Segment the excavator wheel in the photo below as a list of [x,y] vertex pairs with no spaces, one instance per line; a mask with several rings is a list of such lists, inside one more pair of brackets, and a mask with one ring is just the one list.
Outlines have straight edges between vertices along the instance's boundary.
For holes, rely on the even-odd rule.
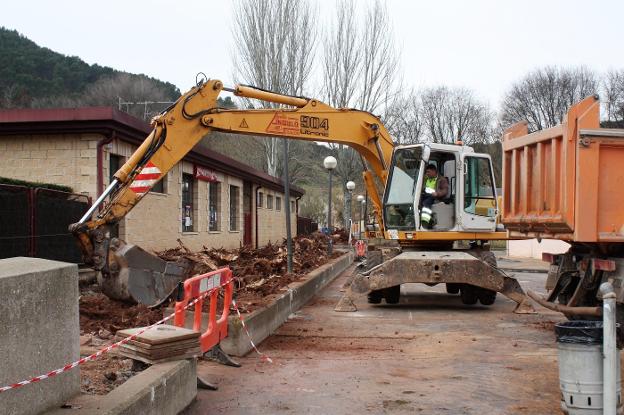
[[454,283],[446,283],[446,292],[449,294],[458,294],[460,291],[460,284]]
[[478,288],[478,297],[480,304],[488,306],[494,304],[495,300],[496,300],[497,292],[495,291],[482,288]]
[[476,304],[479,298],[477,292],[477,287],[467,284],[463,284],[460,290],[460,295],[462,303],[466,305],[472,305]]
[[383,294],[385,298],[387,304],[398,304],[400,300],[400,285],[390,287],[383,290]]
[[382,290],[379,290],[375,291],[371,291],[368,295],[368,303],[371,304],[380,304],[382,300],[383,296],[383,292]]

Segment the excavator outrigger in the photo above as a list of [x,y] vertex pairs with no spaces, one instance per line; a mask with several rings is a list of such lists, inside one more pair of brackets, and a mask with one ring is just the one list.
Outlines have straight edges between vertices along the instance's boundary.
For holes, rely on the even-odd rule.
[[[85,262],[100,271],[99,282],[107,296],[154,305],[168,297],[185,274],[187,264],[166,262],[136,246],[111,237],[110,228],[127,214],[158,181],[204,137],[213,131],[337,143],[350,146],[361,155],[364,167],[363,175],[376,220],[367,234],[394,241],[396,246],[370,252],[367,271],[356,275],[336,309],[340,311],[355,311],[353,297],[367,294],[370,303],[379,303],[384,297],[387,303],[398,303],[401,284],[415,282],[430,284],[446,283],[448,293],[460,293],[464,304],[492,304],[499,291],[517,303],[516,312],[531,312],[532,308],[518,282],[497,269],[494,255],[489,250],[489,240],[508,238],[497,222],[499,211],[491,161],[488,155],[474,153],[471,147],[459,145],[426,144],[395,146],[390,135],[379,118],[365,111],[331,107],[315,99],[284,95],[244,85],[226,89],[219,80],[207,80],[199,83],[153,120],[154,129],[138,149],[115,174],[115,178],[80,221],[69,228],[79,239]],[[436,225],[431,229],[421,228],[419,211],[425,165],[434,163],[450,184],[447,198],[432,207]],[[217,98],[223,90],[239,96],[284,105],[277,109],[223,109],[218,107]],[[453,249],[456,241],[470,241],[470,249]]]

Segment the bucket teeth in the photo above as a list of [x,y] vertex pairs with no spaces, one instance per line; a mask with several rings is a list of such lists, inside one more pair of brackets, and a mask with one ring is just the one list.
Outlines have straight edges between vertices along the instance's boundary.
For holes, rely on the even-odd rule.
[[338,312],[353,312],[357,311],[357,308],[351,297],[347,294],[344,294],[336,306],[334,310]]
[[527,297],[525,300],[520,303],[517,304],[514,310],[514,313],[519,314],[536,314],[536,312],[533,306]]

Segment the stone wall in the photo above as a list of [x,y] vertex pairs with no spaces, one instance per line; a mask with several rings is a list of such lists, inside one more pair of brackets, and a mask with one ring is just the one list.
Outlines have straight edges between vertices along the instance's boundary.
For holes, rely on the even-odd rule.
[[75,135],[21,135],[2,137],[0,141],[0,177],[67,185],[73,188],[75,193],[84,193],[92,197],[96,196],[97,171],[96,154],[97,141],[105,137],[97,134]]
[[[190,249],[200,249],[204,246],[213,247],[235,248],[244,243],[244,182],[239,178],[216,172],[220,185],[219,231],[209,231],[209,182],[194,179],[193,232],[182,232],[182,173],[193,174],[193,164],[183,161],[172,169],[164,179],[164,189],[162,193],[150,192],[119,224],[119,236],[128,242],[136,244],[147,250],[161,250],[177,246],[178,237]],[[0,141],[0,176],[18,179],[67,185],[72,187],[76,193],[86,193],[95,200],[97,196],[97,142],[105,136],[97,134],[56,135],[25,135],[2,137]],[[265,197],[263,207],[258,208],[258,242],[261,247],[269,242],[278,242],[286,236],[284,195],[271,189],[260,188]],[[103,184],[108,186],[110,177],[110,155],[120,156],[121,165],[133,154],[137,147],[117,138],[102,147]],[[239,187],[238,225],[233,228],[230,223],[230,185]],[[256,225],[255,221],[256,203],[255,196],[257,185],[251,184],[251,244],[256,242]],[[291,212],[292,235],[296,235],[296,212]],[[266,203],[268,195],[273,196],[273,207],[268,209]],[[276,197],[281,197],[281,209],[277,210]]]
[[[0,382],[2,386],[27,379],[61,367],[79,358],[78,270],[76,265],[34,258],[18,257],[0,260],[0,357]],[[79,369],[77,368],[51,378],[2,393],[0,397],[0,413],[7,415],[37,414],[48,409],[58,407],[80,391]]]
[[[286,206],[283,193],[277,192],[273,190],[260,187],[259,192],[263,192],[263,206],[258,208],[258,216],[259,220],[258,225],[258,242],[260,246],[265,245],[270,242],[274,243],[279,242],[286,236],[286,229],[285,210]],[[291,209],[291,230],[293,237],[297,235],[297,219],[296,212]],[[278,197],[281,199],[281,209],[277,209],[276,201]],[[272,196],[272,207],[268,207],[268,196]],[[296,203],[296,198],[291,197],[291,202]]]

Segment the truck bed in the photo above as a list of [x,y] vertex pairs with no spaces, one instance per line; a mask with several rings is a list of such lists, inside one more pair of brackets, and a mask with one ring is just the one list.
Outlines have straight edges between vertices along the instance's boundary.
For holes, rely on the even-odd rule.
[[512,237],[530,237],[553,238],[574,242],[624,242],[624,130],[600,128],[599,114],[600,106],[597,97],[589,97],[573,106],[568,113],[563,123],[555,127],[529,134],[526,123],[519,123],[506,130],[503,137],[503,222]]

